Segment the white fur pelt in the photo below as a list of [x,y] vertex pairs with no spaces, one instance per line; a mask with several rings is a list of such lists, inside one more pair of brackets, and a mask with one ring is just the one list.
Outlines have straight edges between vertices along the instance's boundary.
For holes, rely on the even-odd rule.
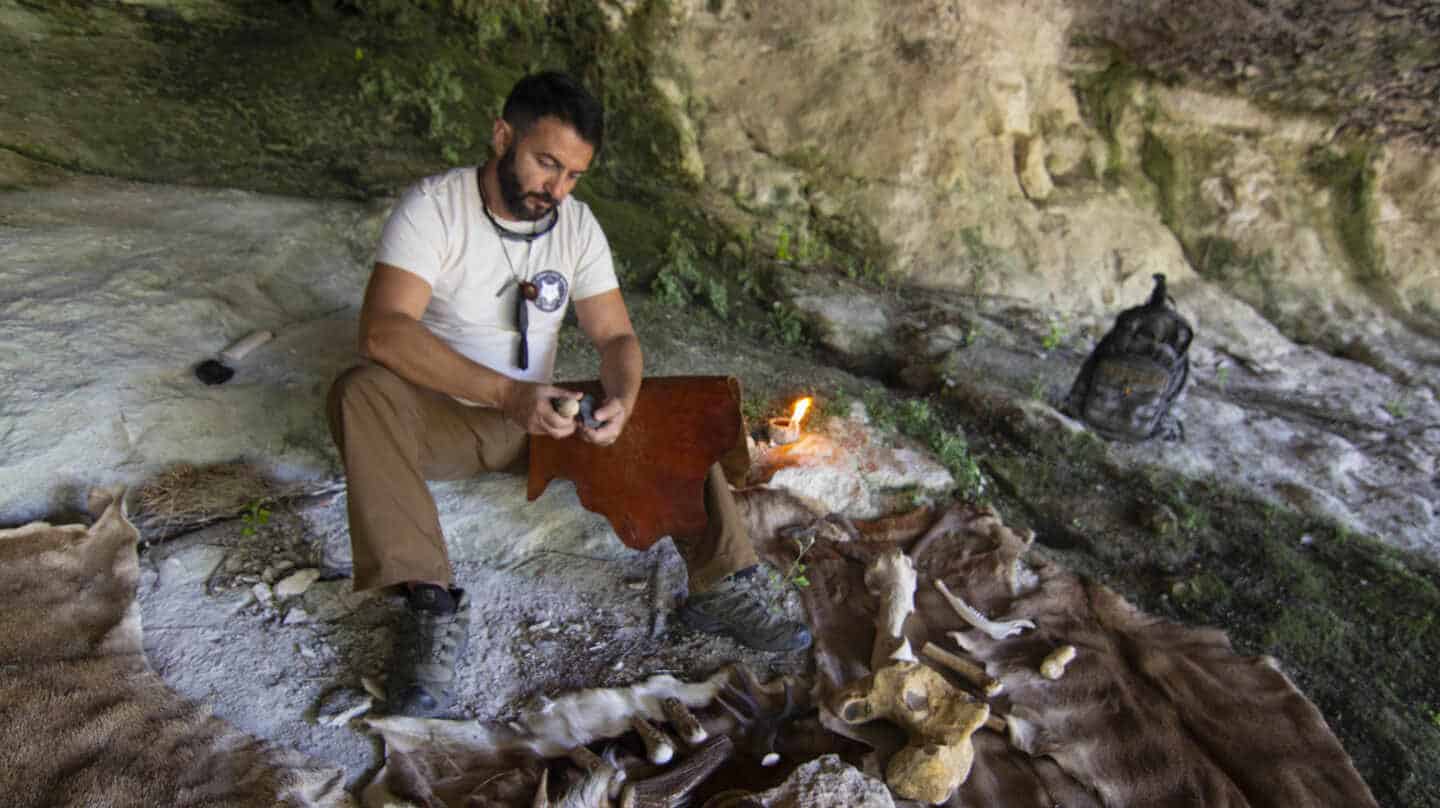
[[211,715],[209,708],[173,693],[149,667],[143,653],[139,610],[133,599],[139,574],[136,530],[124,517],[119,497],[107,495],[93,503],[102,514],[92,526],[36,524],[0,531],[0,723],[6,738],[0,746],[0,804],[21,808],[67,806],[348,806],[354,802],[343,790],[343,772],[247,735]]

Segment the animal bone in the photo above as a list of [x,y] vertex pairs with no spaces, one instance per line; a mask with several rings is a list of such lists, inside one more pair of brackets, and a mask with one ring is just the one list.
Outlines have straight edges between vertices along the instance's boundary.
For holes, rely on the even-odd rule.
[[896,547],[877,556],[865,572],[864,580],[867,590],[880,601],[876,619],[876,637],[871,659],[872,670],[894,661],[916,661],[910,645],[903,632],[904,622],[915,609],[914,598],[917,585],[917,577],[913,560]]
[[603,756],[597,755],[585,746],[577,746],[568,753],[569,759],[584,772],[593,775],[608,769],[611,773],[608,789],[608,797],[612,800],[619,797],[621,787],[627,778],[627,773],[617,760],[614,746],[607,746]]
[[708,739],[709,735],[696,717],[684,703],[675,698],[666,698],[661,701],[662,711],[685,742],[692,746],[702,743]]
[[991,677],[978,665],[955,655],[932,643],[927,643],[922,649],[922,655],[955,672],[982,691],[986,697],[993,697],[1003,692],[1003,683]]
[[758,685],[748,673],[742,669],[743,690],[728,684],[716,698],[716,702],[732,714],[749,736],[749,750],[760,761],[762,766],[774,766],[781,758],[774,748],[780,725],[798,712],[791,683],[785,679],[783,683],[783,704],[779,713],[766,713],[761,707],[761,697],[758,693]]
[[638,716],[632,719],[631,727],[641,738],[644,743],[649,761],[659,765],[668,764],[674,757],[675,745],[665,733],[648,721]]
[[936,587],[965,622],[987,634],[992,639],[997,641],[1021,632],[1025,629],[1035,629],[1035,623],[1027,619],[1022,619],[1007,621],[992,621],[950,591],[941,579],[937,578],[935,582]]
[[688,803],[691,793],[733,754],[733,743],[728,736],[718,735],[697,748],[693,754],[683,759],[673,767],[654,777],[626,785],[622,793],[620,808],[677,808]]
[[947,801],[968,777],[974,758],[971,736],[990,716],[989,705],[973,700],[952,685],[938,672],[922,664],[904,662],[888,666],[842,690],[832,702],[832,711],[845,723],[858,724],[881,718],[887,719],[903,727],[909,736],[909,743],[891,758],[886,771],[886,783],[901,797],[938,805]]
[[548,769],[542,770],[540,782],[532,802],[532,808],[603,808],[608,804],[607,795],[612,780],[618,771],[614,768],[604,763],[598,768],[586,771],[583,777],[576,783],[557,801],[550,800],[548,794]]
[[1063,676],[1069,663],[1074,660],[1077,654],[1076,648],[1072,645],[1067,644],[1058,648],[1046,657],[1041,664],[1040,669],[1041,675],[1050,680],[1057,680]]
[[490,750],[495,753],[514,750],[549,758],[566,754],[576,746],[588,744],[600,738],[616,738],[631,730],[631,719],[636,716],[663,721],[660,700],[673,696],[692,708],[710,704],[723,685],[736,675],[729,667],[700,682],[686,683],[667,675],[658,675],[626,688],[589,689],[563,696],[526,711],[517,720],[506,725],[415,718],[397,715],[366,717],[365,722],[383,735],[388,748],[409,752],[443,743]]

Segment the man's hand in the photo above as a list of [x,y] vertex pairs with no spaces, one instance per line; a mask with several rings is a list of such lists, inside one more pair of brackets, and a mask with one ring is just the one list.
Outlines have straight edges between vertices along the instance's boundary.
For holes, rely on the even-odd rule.
[[607,446],[615,442],[620,435],[629,416],[628,412],[622,401],[608,397],[601,406],[595,410],[593,417],[603,425],[598,428],[580,427],[581,438],[590,443],[601,446]]
[[561,415],[555,408],[554,399],[581,399],[581,393],[549,385],[520,382],[513,382],[504,399],[503,411],[508,418],[519,425],[530,435],[546,435],[558,439],[567,438],[575,432],[577,427],[574,418]]

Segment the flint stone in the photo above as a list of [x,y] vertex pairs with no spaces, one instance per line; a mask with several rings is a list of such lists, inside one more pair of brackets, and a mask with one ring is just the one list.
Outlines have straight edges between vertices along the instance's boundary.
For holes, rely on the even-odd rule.
[[882,783],[844,762],[836,754],[828,754],[800,766],[780,785],[754,797],[766,808],[894,808],[895,804],[888,788]]

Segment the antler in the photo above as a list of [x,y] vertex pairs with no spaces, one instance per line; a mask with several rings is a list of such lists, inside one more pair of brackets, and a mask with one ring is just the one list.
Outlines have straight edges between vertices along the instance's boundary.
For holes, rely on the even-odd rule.
[[787,679],[783,683],[784,702],[780,712],[767,712],[762,707],[757,685],[747,673],[741,675],[744,691],[728,683],[716,697],[716,701],[736,718],[748,734],[750,751],[758,758],[763,766],[772,766],[779,762],[780,756],[774,749],[778,732],[783,722],[793,717],[798,711],[791,683]]

